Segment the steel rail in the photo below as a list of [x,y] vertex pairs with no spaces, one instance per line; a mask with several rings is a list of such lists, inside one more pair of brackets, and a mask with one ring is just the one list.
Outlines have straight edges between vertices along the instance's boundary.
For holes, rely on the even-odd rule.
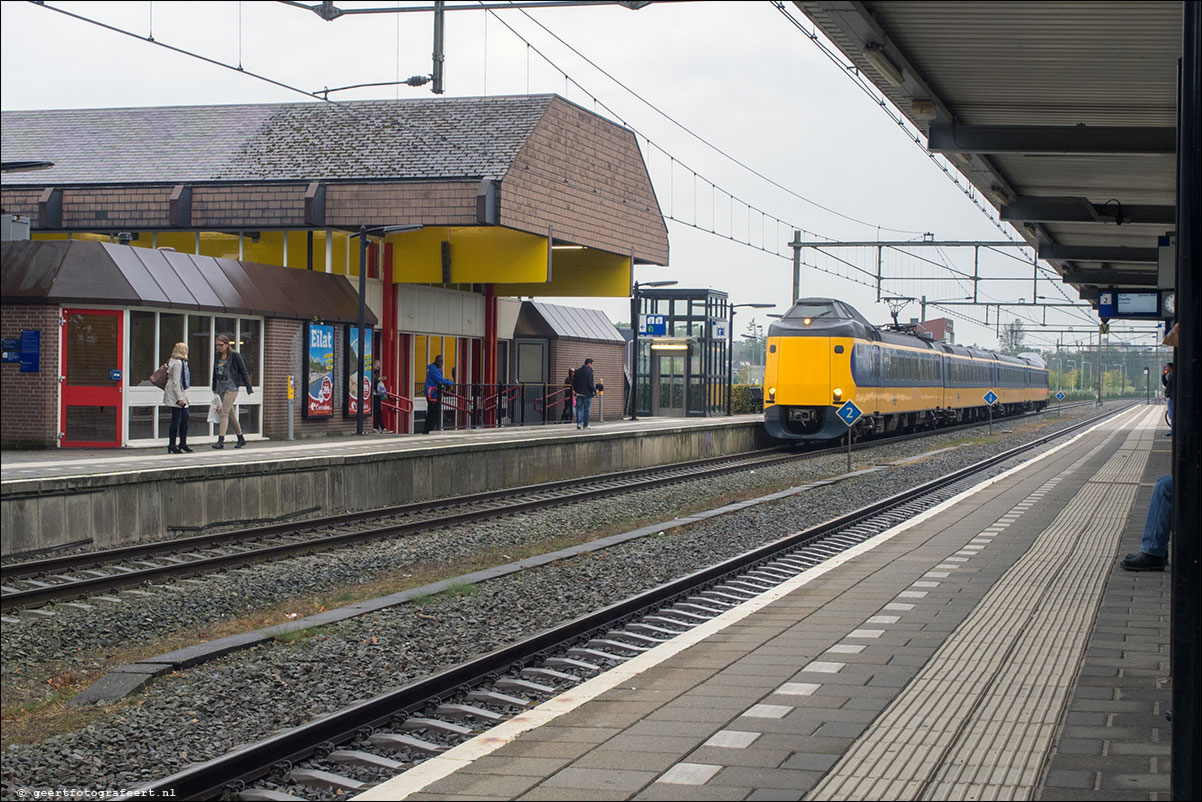
[[444,698],[461,688],[526,663],[555,648],[595,632],[606,631],[628,617],[662,606],[667,602],[804,545],[1001,463],[1029,450],[1125,411],[1127,406],[1091,418],[877,502],[626,599],[470,661],[253,744],[144,785],[117,800],[130,800],[147,796],[171,796],[184,799],[210,799],[230,790],[238,791],[282,764],[293,765],[335,745],[417,711],[433,698]]

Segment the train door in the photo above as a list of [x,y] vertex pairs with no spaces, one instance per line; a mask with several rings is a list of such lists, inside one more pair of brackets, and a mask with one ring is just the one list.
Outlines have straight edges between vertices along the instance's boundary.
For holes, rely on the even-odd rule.
[[122,444],[123,396],[122,362],[123,342],[123,312],[114,310],[64,309],[62,321],[61,422],[62,446],[119,448]]

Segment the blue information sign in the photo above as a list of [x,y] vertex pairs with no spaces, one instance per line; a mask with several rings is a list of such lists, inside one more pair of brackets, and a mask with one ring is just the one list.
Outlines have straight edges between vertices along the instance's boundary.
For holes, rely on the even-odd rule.
[[120,381],[122,375],[122,371],[118,369],[110,369],[109,374],[111,381]]
[[655,336],[665,336],[667,333],[667,315],[648,314],[642,316],[640,328],[640,334]]
[[987,404],[991,406],[998,400],[998,396],[991,390],[985,394],[984,399]]
[[40,330],[21,330],[20,372],[40,372]]
[[838,409],[836,414],[841,418],[849,428],[862,416],[862,412],[853,402],[849,400]]
[[1058,401],[1062,401],[1065,397],[1065,394],[1062,392],[1057,392],[1056,396],[1055,396]]

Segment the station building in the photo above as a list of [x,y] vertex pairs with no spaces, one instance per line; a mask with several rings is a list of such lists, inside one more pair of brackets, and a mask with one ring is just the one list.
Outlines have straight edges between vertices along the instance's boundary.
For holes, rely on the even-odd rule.
[[[561,366],[533,350],[516,347],[522,297],[630,297],[634,264],[667,264],[667,229],[633,132],[555,95],[449,99],[4,112],[2,205],[5,215],[29,226],[29,242],[4,242],[3,336],[6,344],[3,383],[3,446],[163,444],[165,431],[148,376],[176,341],[189,342],[197,401],[206,401],[213,336],[233,334],[253,374],[254,395],[240,395],[240,415],[250,436],[312,436],[353,431],[359,285],[363,284],[364,318],[371,331],[364,353],[402,403],[399,431],[413,431],[424,416],[424,366],[441,354],[480,423],[497,422],[503,386],[512,382],[562,384]],[[611,384],[615,418],[624,405],[620,373]],[[296,388],[294,405],[287,405],[289,376]]]

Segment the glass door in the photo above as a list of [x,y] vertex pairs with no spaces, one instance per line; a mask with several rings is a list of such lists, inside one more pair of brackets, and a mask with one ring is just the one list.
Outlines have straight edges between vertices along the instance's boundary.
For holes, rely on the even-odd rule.
[[654,414],[658,416],[685,417],[685,394],[686,383],[685,370],[687,357],[681,352],[672,352],[672,354],[657,354],[653,359],[653,373],[652,382]]
[[121,364],[123,338],[122,311],[65,309],[63,313],[61,424],[63,446],[88,447],[120,447],[122,443],[122,410],[123,406]]

